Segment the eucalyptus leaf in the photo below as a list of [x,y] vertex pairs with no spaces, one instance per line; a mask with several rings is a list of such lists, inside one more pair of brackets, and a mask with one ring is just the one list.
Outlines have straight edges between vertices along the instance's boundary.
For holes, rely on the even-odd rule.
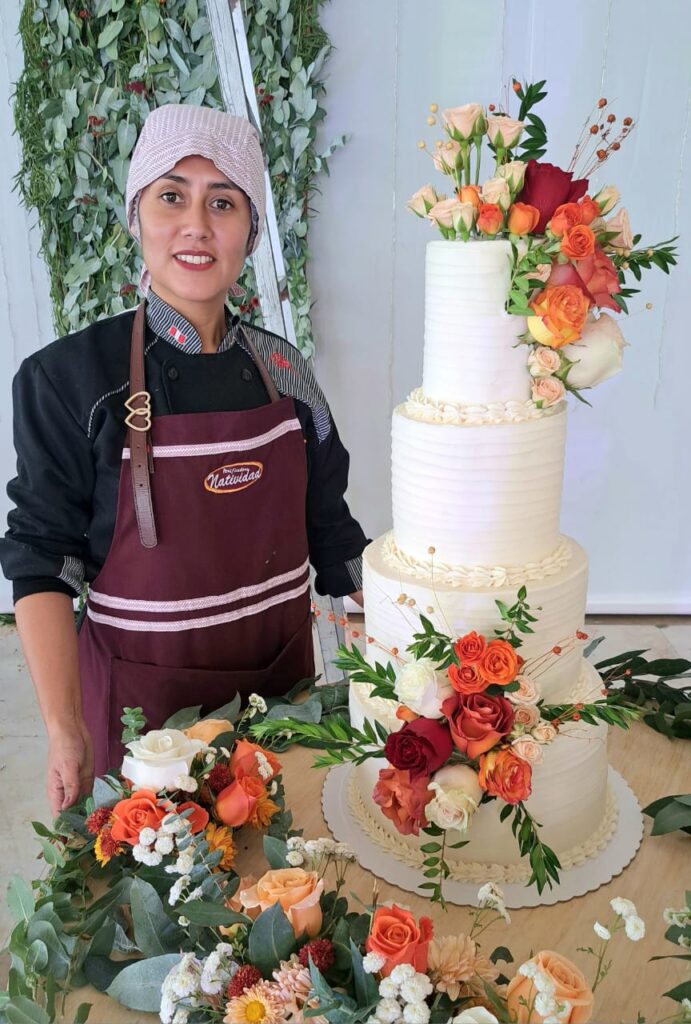
[[297,943],[292,927],[279,903],[259,914],[252,927],[249,937],[249,961],[259,969],[265,978],[269,978],[273,970],[278,967],[281,960],[288,960],[297,947]]
[[106,991],[113,998],[128,1008],[145,1012],[158,1012],[161,1004],[161,987],[170,970],[180,961],[180,953],[172,953],[139,961],[129,965],[117,975]]
[[201,711],[201,705],[181,709],[167,719],[161,727],[163,729],[184,729],[189,727],[199,720],[199,716]]
[[5,1005],[3,1011],[9,1024],[50,1024],[50,1018],[46,1010],[24,995],[18,995],[13,998],[11,1002]]
[[124,22],[119,19],[111,22],[103,29],[98,38],[97,45],[98,49],[105,49],[118,37],[124,26]]
[[131,889],[130,899],[136,945],[146,957],[152,957],[171,952],[181,947],[185,939],[185,932],[167,916],[160,897],[152,885],[140,878],[134,878]]
[[287,860],[287,843],[283,840],[266,834],[263,839],[263,851],[270,868],[275,870],[287,868],[290,866]]
[[16,922],[28,922],[34,911],[35,902],[33,892],[30,885],[22,878],[16,874],[11,876],[7,893],[7,903],[13,917]]

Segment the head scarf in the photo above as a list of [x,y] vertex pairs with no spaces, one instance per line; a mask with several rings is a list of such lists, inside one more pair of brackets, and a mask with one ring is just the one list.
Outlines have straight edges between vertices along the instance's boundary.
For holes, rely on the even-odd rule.
[[[266,200],[264,162],[257,132],[248,120],[208,107],[170,104],[154,109],[146,118],[131,159],[126,188],[126,217],[130,232],[139,243],[141,236],[138,212],[140,195],[144,188],[169,171],[186,156],[197,155],[210,159],[234,186],[242,190],[249,198],[252,216],[252,228],[248,252],[256,251],[264,224]],[[140,278],[140,288],[145,295],[150,287],[150,274],[144,264]],[[229,290],[234,296],[242,295],[244,291],[235,284]]]

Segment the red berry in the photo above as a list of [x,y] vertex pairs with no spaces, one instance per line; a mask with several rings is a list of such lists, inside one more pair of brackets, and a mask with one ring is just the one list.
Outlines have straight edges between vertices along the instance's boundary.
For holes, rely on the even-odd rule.
[[249,988],[261,981],[262,976],[260,971],[254,965],[243,965],[238,970],[227,987],[226,992],[226,998],[231,999],[241,995]]
[[561,654],[562,650],[563,649],[559,646],[555,646],[554,648],[553,646],[552,653],[556,654],[557,655]]
[[316,968],[323,974],[327,972],[333,965],[335,961],[335,954],[332,942],[329,939],[321,938],[308,943],[300,949],[298,956],[300,963],[305,967],[309,967],[309,960],[310,956]]

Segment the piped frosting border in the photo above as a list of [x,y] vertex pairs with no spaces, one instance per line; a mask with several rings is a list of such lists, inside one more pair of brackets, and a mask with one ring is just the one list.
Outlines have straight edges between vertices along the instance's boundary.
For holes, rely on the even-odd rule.
[[482,404],[464,404],[446,400],[435,399],[426,395],[420,386],[411,392],[406,402],[399,406],[399,411],[408,418],[425,422],[473,426],[527,422],[558,413],[564,405],[563,401],[548,407],[539,407],[532,399]]

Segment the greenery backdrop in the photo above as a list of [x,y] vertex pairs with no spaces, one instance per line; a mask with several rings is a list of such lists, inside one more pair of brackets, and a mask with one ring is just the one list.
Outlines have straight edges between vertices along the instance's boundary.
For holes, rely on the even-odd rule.
[[[55,330],[60,335],[135,305],[141,260],[124,220],[124,193],[130,156],[143,121],[152,108],[169,102],[222,106],[214,55],[204,0],[82,0],[26,0],[19,21],[26,66],[16,88],[14,114],[24,153],[15,181],[24,203],[38,212],[43,254],[49,268]],[[308,216],[318,174],[328,171],[328,157],[346,141],[342,135],[320,153],[316,143],[317,128],[323,117],[323,69],[331,46],[317,19],[322,0],[242,0],[266,155],[270,172],[298,344],[305,357],[314,352],[310,315],[311,295],[306,275]],[[247,292],[237,311],[261,323],[250,266],[240,280]]]

